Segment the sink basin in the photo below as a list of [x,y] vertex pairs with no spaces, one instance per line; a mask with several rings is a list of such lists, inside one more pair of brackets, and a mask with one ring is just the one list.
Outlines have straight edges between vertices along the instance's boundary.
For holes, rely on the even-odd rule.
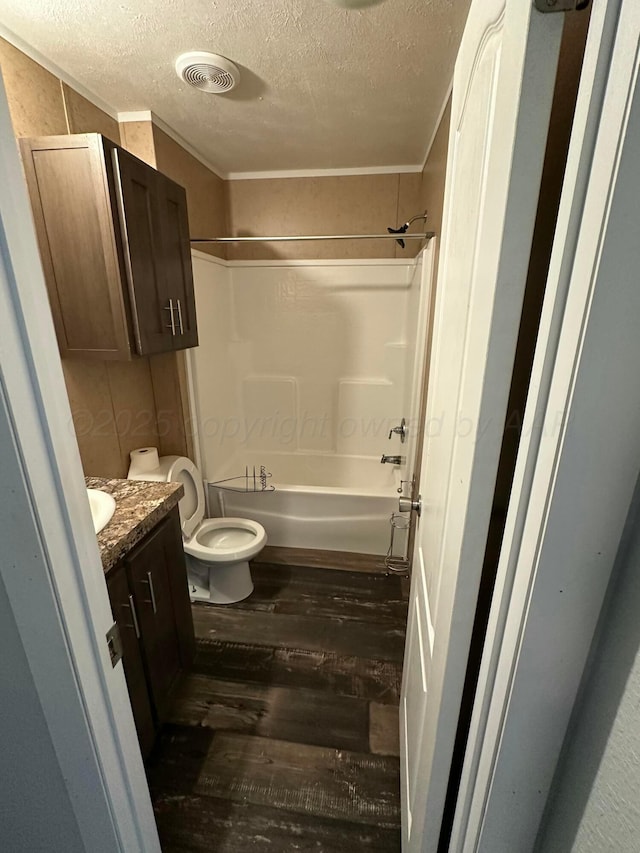
[[109,494],[101,490],[88,488],[87,493],[89,501],[93,523],[96,534],[100,532],[108,523],[111,519],[116,509],[116,504],[114,498]]

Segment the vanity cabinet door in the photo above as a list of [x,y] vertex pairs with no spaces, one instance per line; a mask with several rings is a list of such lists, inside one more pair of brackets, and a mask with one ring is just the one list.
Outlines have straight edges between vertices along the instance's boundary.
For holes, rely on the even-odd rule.
[[123,650],[122,662],[137,732],[143,758],[149,754],[153,745],[155,736],[155,728],[139,641],[140,635],[133,598],[130,592],[124,564],[113,569],[106,580],[114,620],[118,626]]
[[[167,518],[126,558],[130,585],[133,595],[140,625],[141,642],[149,686],[157,716],[161,720],[165,717],[171,691],[182,667],[180,656],[178,634],[174,612],[170,574],[173,554],[173,534],[171,519]],[[185,586],[187,578],[183,575]]]
[[186,559],[183,544],[181,525],[178,507],[176,507],[167,518],[166,523],[167,530],[166,537],[166,553],[168,558],[169,576],[178,644],[178,650],[182,668],[187,669],[191,667],[194,659],[196,650],[194,626],[187,579]]

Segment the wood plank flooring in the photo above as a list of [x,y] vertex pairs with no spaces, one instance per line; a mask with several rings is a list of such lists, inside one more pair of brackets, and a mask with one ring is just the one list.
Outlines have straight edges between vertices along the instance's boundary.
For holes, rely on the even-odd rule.
[[364,572],[368,574],[374,572],[386,574],[387,570],[384,564],[385,555],[379,555],[325,550],[327,549],[312,549],[285,547],[267,545],[259,555],[253,561],[257,563],[267,563],[283,565],[334,569],[353,572]]
[[175,695],[170,716],[149,763],[149,780],[163,851],[173,853],[280,851],[400,851],[398,708],[407,603],[405,588],[398,577],[311,567],[253,563],[254,594],[244,602],[225,607],[197,604],[193,606],[197,648],[194,670],[185,677]]

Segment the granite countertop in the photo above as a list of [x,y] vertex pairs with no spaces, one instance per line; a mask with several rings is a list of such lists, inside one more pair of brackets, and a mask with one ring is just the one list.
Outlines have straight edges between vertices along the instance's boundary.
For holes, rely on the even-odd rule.
[[112,495],[116,502],[116,507],[113,517],[97,536],[105,574],[134,546],[140,541],[173,509],[184,494],[183,486],[177,483],[138,481],[89,477],[85,479],[87,488],[99,489]]

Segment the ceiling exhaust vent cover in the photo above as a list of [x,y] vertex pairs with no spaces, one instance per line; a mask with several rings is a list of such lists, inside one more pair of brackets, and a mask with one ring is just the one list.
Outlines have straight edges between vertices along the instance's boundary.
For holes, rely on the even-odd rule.
[[195,51],[182,54],[176,61],[175,66],[176,72],[183,81],[202,91],[210,93],[225,93],[230,91],[239,83],[240,75],[238,69],[232,62],[221,56],[212,53]]

